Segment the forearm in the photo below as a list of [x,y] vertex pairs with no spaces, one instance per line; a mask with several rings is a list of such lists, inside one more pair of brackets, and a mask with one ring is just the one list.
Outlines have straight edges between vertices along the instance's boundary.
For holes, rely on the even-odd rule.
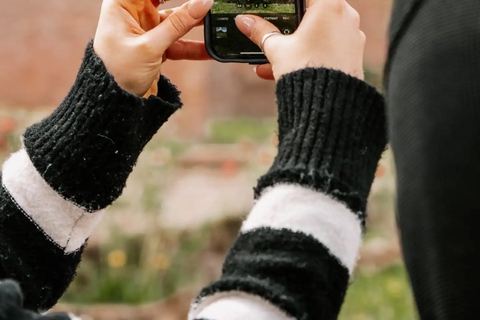
[[20,284],[26,297],[25,306],[34,310],[44,310],[54,305],[66,289],[73,278],[87,239],[100,219],[104,209],[119,197],[142,149],[169,116],[181,106],[178,90],[164,78],[160,78],[159,95],[144,99],[132,95],[120,88],[94,52],[90,43],[75,84],[63,103],[50,116],[27,129],[23,137],[23,148],[5,162],[2,169],[2,187],[0,191],[0,277],[16,279]]
[[280,80],[277,87],[277,96],[279,107],[279,152],[269,172],[259,179],[256,189],[256,203],[242,228],[241,233],[226,258],[221,279],[202,290],[192,307],[191,318],[218,320],[243,319],[336,319],[345,295],[350,276],[354,268],[362,238],[365,216],[366,202],[379,158],[386,145],[384,110],[383,98],[371,87],[359,80],[335,71],[324,69],[305,69],[288,75]]

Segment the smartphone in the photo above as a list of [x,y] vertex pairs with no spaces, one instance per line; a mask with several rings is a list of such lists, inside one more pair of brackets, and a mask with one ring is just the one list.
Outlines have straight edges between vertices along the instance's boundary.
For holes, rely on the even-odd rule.
[[259,47],[238,30],[235,23],[235,17],[239,14],[253,14],[261,17],[269,21],[276,26],[282,33],[287,35],[293,33],[297,28],[304,13],[305,4],[303,0],[215,0],[214,4],[212,8],[205,18],[204,24],[205,42],[206,49],[210,56],[214,59],[221,62],[240,62],[254,64],[258,64],[269,63]]

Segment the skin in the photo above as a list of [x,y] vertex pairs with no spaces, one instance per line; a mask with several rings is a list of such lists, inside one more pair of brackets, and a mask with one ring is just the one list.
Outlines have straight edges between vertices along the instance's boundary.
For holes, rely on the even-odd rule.
[[167,59],[176,60],[184,59],[195,60],[204,60],[209,59],[203,42],[180,39],[193,28],[202,24],[202,20],[213,4],[213,0],[192,0],[172,10],[157,11],[158,0],[104,0],[94,41],[94,50],[103,61],[108,71],[112,74],[119,85],[130,93],[143,97],[157,94],[158,89],[157,85],[161,72],[161,66]]
[[[278,81],[282,75],[307,67],[324,67],[339,70],[363,80],[364,76],[363,69],[363,56],[365,41],[365,34],[359,29],[360,23],[360,15],[345,0],[310,0],[307,4],[308,9],[300,25],[294,34],[288,35],[275,35],[268,38],[265,43],[264,50],[270,64],[258,66],[255,70],[258,76],[265,79]],[[251,15],[239,15],[236,19],[237,27],[256,44],[260,47],[263,36],[270,32],[279,30],[273,24],[261,18]]]
[[[203,24],[203,19],[213,4],[213,0],[192,0],[177,8],[161,11],[157,10],[158,0],[104,0],[94,43],[94,49],[120,86],[133,94],[143,97],[157,94],[158,89],[157,85],[163,63],[167,60],[205,60],[210,59],[207,53],[203,42],[180,39],[193,28]],[[299,27],[293,35],[274,35],[266,41],[264,48],[270,64],[258,66],[254,70],[260,78],[277,81],[285,74],[307,67],[323,67],[340,70],[363,80],[363,54],[365,42],[365,35],[360,29],[360,15],[344,0],[309,0],[307,4],[308,9]],[[267,33],[278,30],[273,24],[257,16],[251,15],[239,15],[236,19],[237,27],[256,44],[260,46],[262,38]]]

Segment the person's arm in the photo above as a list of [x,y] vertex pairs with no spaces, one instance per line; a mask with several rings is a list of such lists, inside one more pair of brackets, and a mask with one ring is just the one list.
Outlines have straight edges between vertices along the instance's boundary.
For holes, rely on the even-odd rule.
[[[2,167],[0,194],[0,279],[10,278],[19,282],[25,298],[24,307],[34,311],[43,311],[54,305],[73,279],[87,239],[101,218],[104,209],[119,197],[142,149],[160,127],[181,105],[178,89],[159,73],[165,55],[175,59],[205,59],[206,53],[201,43],[183,41],[177,44],[178,39],[199,23],[213,2],[204,1],[196,5],[186,4],[174,12],[159,13],[150,1],[119,1],[105,0],[103,6],[95,41],[89,44],[75,84],[61,105],[47,118],[27,129],[22,139],[23,147],[6,161]],[[0,301],[0,312],[9,306],[9,301]],[[175,25],[181,21],[182,29]]]
[[33,310],[44,310],[54,305],[73,279],[86,241],[103,215],[103,209],[119,197],[142,149],[158,129],[181,104],[178,91],[163,77],[160,83],[160,95],[144,99],[128,93],[118,86],[89,44],[76,82],[66,99],[52,115],[27,129],[22,139],[24,147],[7,159],[2,168],[2,184],[0,191],[0,277],[18,280],[26,297],[25,306]]
[[341,72],[327,69],[304,69],[284,76],[277,85],[277,97],[279,105],[279,130],[280,138],[278,155],[268,173],[259,179],[256,189],[256,203],[243,225],[239,236],[226,258],[221,279],[203,289],[192,306],[191,318],[217,320],[258,319],[270,320],[285,319],[336,319],[345,295],[357,258],[362,239],[365,217],[365,206],[378,161],[386,143],[383,99],[374,88],[359,80]]
[[[380,157],[386,145],[386,127],[384,99],[375,89],[359,79],[349,75],[362,70],[361,62],[363,43],[354,15],[344,1],[318,1],[309,8],[298,33],[288,37],[274,36],[266,43],[266,55],[292,54],[292,60],[310,59],[299,52],[288,52],[293,47],[307,46],[305,53],[319,55],[318,61],[311,58],[311,66],[332,65],[343,71],[321,68],[305,68],[289,73],[280,71],[298,68],[276,58],[269,56],[277,83],[279,142],[278,153],[268,173],[260,178],[255,189],[256,200],[253,208],[243,225],[239,236],[226,257],[221,278],[203,289],[192,304],[189,320],[246,320],[250,319],[277,320],[333,320],[337,318],[356,263],[365,225],[365,212],[366,202]],[[264,34],[272,30],[272,26],[263,20],[254,17],[253,30],[241,29],[259,45]],[[305,42],[311,35],[318,34],[319,30],[329,30],[312,45]],[[336,52],[349,47],[352,55],[342,59]]]

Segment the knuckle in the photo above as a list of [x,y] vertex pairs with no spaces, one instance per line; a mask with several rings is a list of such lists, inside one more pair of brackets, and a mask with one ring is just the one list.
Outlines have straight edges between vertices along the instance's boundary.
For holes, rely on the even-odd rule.
[[329,9],[337,13],[341,13],[344,11],[345,7],[346,4],[344,0],[331,0],[325,3],[325,4],[329,6]]
[[138,39],[135,45],[136,49],[137,50],[144,56],[150,56],[148,57],[154,56],[158,53],[157,52],[153,46],[151,39],[146,35],[136,38]]
[[179,36],[183,36],[188,30],[187,26],[182,18],[181,13],[180,11],[176,13],[170,15],[169,20],[173,28],[177,34]]
[[363,31],[359,31],[360,37],[360,38],[362,45],[365,45],[367,39],[365,33]]
[[256,22],[252,27],[252,31],[251,34],[250,39],[256,43],[260,44],[260,43],[262,40],[263,36],[269,32],[269,30],[265,30],[264,26],[263,28],[260,23]]
[[361,19],[361,18],[360,14],[356,10],[352,8],[352,18],[354,22],[358,25],[360,25]]

